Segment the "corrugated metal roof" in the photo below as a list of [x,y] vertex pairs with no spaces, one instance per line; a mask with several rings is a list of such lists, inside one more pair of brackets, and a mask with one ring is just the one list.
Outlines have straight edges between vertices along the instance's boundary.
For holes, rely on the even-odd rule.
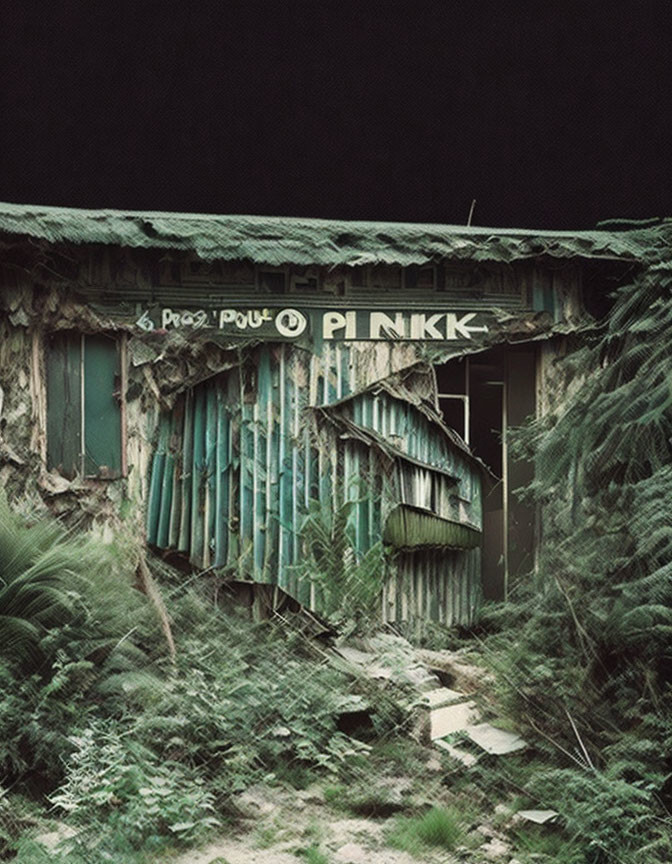
[[234,260],[247,259],[259,264],[276,265],[288,264],[333,266],[384,263],[405,266],[443,259],[497,261],[504,262],[545,255],[561,258],[608,258],[630,260],[668,257],[672,235],[672,220],[668,219],[655,226],[637,227],[621,231],[598,230],[577,232],[473,227],[432,224],[326,220],[322,219],[80,209],[0,203],[0,232],[53,242],[96,243],[141,248],[192,250],[204,259]]

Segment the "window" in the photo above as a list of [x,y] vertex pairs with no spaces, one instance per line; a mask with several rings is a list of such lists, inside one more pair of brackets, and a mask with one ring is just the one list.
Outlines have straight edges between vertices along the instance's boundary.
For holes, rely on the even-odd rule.
[[436,366],[438,408],[446,424],[456,431],[466,443],[470,444],[470,424],[469,357],[461,361],[456,360]]
[[47,391],[47,466],[49,470],[55,469],[70,479],[76,475],[112,478],[123,476],[125,468],[122,451],[121,345],[115,338],[104,335],[85,335],[73,332],[64,332],[51,335],[46,348]]
[[348,268],[349,288],[349,293],[355,296],[375,293],[379,291],[388,291],[398,293],[402,287],[402,270],[400,266],[380,264],[382,265],[359,265]]
[[292,271],[290,279],[290,293],[301,294],[316,294],[320,289],[319,278],[318,271],[314,268],[300,268],[302,269]]

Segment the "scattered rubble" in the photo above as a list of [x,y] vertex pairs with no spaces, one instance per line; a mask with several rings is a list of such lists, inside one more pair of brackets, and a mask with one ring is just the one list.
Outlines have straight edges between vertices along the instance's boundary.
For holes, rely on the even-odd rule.
[[431,740],[440,739],[457,732],[468,730],[480,716],[476,703],[471,701],[445,706],[432,710],[430,714],[431,732]]
[[[375,792],[395,807],[368,817],[333,818],[325,813],[325,793],[317,785],[298,792],[254,786],[237,797],[237,806],[247,823],[259,827],[284,825],[288,829],[278,832],[272,848],[251,850],[246,834],[223,839],[199,853],[178,859],[177,864],[210,864],[221,859],[233,864],[254,860],[258,864],[287,864],[311,844],[333,864],[413,864],[418,861],[453,864],[459,861],[517,864],[507,837],[491,824],[474,824],[464,845],[451,854],[441,849],[423,851],[421,858],[385,845],[386,828],[393,813],[411,803],[415,806],[434,806],[444,764],[439,754],[445,754],[459,766],[469,768],[488,756],[503,757],[526,748],[526,742],[518,735],[482,720],[480,694],[490,675],[447,652],[416,652],[407,640],[385,632],[369,639],[338,645],[333,649],[337,664],[348,668],[354,678],[375,682],[375,688],[366,685],[366,697],[353,693],[343,700],[342,719],[376,711],[376,692],[384,693],[425,730],[423,742],[437,748],[424,765],[436,788],[428,785],[424,796],[418,796],[411,777],[392,773],[375,777]],[[523,819],[541,825],[555,821],[558,813],[548,810],[525,810],[515,813],[510,806],[482,801],[485,808],[491,807],[495,825],[510,825]],[[320,825],[319,841],[306,836],[307,826]],[[427,654],[436,675],[417,656]],[[285,728],[277,727],[274,734],[281,737]],[[444,682],[450,681],[452,686],[442,686],[439,675]]]
[[424,694],[422,702],[427,704],[430,709],[435,709],[447,705],[462,701],[466,698],[463,693],[443,687],[431,690]]
[[437,739],[434,743],[435,745],[444,751],[452,758],[460,763],[465,767],[471,767],[477,763],[478,757],[468,751],[453,745],[444,739]]
[[498,838],[492,838],[485,844],[479,847],[479,853],[489,861],[494,861],[499,862],[507,859],[511,852],[511,848],[509,844]]

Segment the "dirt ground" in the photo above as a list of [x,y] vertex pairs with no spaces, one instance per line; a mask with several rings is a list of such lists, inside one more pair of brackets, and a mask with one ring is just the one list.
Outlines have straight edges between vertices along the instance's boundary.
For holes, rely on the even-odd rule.
[[395,817],[384,819],[351,817],[324,803],[320,789],[312,789],[292,793],[282,790],[257,787],[242,796],[241,804],[247,813],[239,828],[229,836],[222,836],[202,849],[188,852],[176,859],[172,864],[297,864],[298,860],[311,861],[306,852],[311,849],[325,856],[315,861],[327,861],[331,864],[415,864],[419,861],[448,864],[460,861],[443,850],[418,852],[418,857],[387,846],[384,833]]
[[[352,785],[329,787],[327,782],[302,790],[276,786],[254,786],[238,797],[237,807],[241,815],[234,828],[200,850],[193,850],[174,859],[170,864],[297,864],[300,860],[312,864],[469,864],[519,864],[504,833],[496,827],[503,821],[497,817],[496,801],[479,800],[468,792],[459,803],[465,815],[460,836],[451,849],[405,841],[401,850],[389,837],[405,816],[425,812],[432,807],[450,807],[456,800],[445,780],[449,770],[445,754],[429,743],[429,714],[424,715],[426,728],[420,723],[400,758],[374,758],[366,771],[354,776]],[[428,670],[442,670],[467,698],[483,688],[486,676],[483,670],[470,665],[450,652],[426,652],[419,658],[404,639],[380,635],[367,646],[372,653],[340,648],[343,657],[372,678],[398,678],[417,687],[418,696],[440,686],[439,679]],[[352,808],[353,786],[365,800],[384,801],[391,805],[384,813]]]

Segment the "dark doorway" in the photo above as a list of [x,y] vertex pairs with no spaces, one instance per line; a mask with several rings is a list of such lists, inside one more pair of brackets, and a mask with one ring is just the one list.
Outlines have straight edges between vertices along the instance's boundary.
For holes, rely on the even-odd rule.
[[536,397],[536,351],[534,347],[506,345],[436,365],[438,407],[445,422],[459,434],[490,470],[491,474],[485,478],[483,489],[483,537],[482,578],[484,594],[489,599],[502,599],[507,595],[512,580],[533,568],[535,511],[533,507],[521,501],[513,491],[529,483],[533,476],[533,468],[530,462],[512,459],[509,453],[507,436],[510,429],[523,423],[527,416],[535,413]]

